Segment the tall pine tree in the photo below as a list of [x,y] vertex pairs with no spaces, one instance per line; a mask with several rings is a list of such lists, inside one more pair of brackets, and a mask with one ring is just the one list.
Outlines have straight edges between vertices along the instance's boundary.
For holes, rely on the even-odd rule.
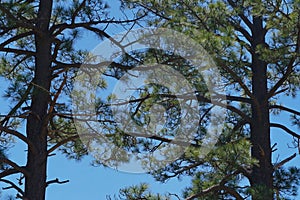
[[[110,16],[108,4],[99,0],[66,1],[44,0],[5,0],[0,2],[0,27],[1,75],[9,85],[6,91],[6,98],[10,101],[12,106],[8,113],[2,114],[0,122],[1,139],[5,141],[13,138],[25,143],[27,149],[25,158],[27,153],[26,165],[22,166],[5,156],[1,148],[1,165],[0,180],[9,186],[5,189],[16,189],[17,197],[28,200],[44,200],[46,189],[50,184],[60,184],[65,182],[58,179],[47,180],[47,165],[48,157],[52,155],[55,150],[59,149],[69,157],[78,159],[87,154],[87,150],[82,144],[72,122],[73,118],[70,107],[69,98],[72,78],[82,63],[86,53],[83,49],[74,48],[75,41],[81,36],[82,31],[91,32],[98,36],[99,40],[110,37],[106,30],[109,25],[114,24],[128,25],[136,20],[130,19],[121,20]],[[20,180],[16,183],[12,182],[8,177],[20,173]],[[26,132],[20,132],[20,125],[26,126]]]
[[[195,40],[207,50],[215,61],[225,82],[224,86],[228,92],[226,97],[227,105],[227,121],[226,126],[214,150],[204,158],[199,158],[197,147],[191,147],[184,155],[168,166],[153,173],[161,182],[172,177],[188,175],[194,177],[192,187],[185,192],[186,199],[243,199],[249,197],[253,199],[279,199],[286,194],[295,196],[299,175],[299,169],[292,167],[287,169],[283,165],[297,156],[293,151],[290,156],[276,162],[272,156],[276,150],[276,144],[270,140],[273,128],[281,130],[282,134],[289,134],[294,147],[299,149],[300,135],[297,131],[299,127],[299,111],[280,103],[280,97],[287,96],[296,98],[299,92],[300,22],[300,1],[296,0],[288,1],[267,0],[257,1],[208,1],[204,0],[198,1],[158,1],[154,0],[146,1],[125,1],[126,5],[148,13],[148,25],[172,29],[183,33]],[[291,115],[290,124],[275,123],[270,120],[270,115],[286,112]],[[175,67],[175,62],[163,62]],[[190,76],[185,76],[189,81],[194,79]],[[201,125],[205,131],[205,124]],[[289,184],[286,180],[291,180]],[[204,99],[199,97],[200,101]]]

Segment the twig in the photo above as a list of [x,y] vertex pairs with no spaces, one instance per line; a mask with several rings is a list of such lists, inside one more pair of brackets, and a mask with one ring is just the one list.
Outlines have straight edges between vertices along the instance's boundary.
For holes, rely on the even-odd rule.
[[57,178],[53,180],[51,180],[46,182],[46,187],[47,187],[51,184],[57,183],[58,184],[64,184],[69,182],[69,180],[61,181],[60,182],[58,178]]

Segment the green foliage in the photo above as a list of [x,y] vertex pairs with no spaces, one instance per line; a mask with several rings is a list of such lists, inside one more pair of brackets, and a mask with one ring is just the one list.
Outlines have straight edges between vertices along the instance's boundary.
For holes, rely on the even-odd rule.
[[[259,165],[257,160],[251,156],[250,150],[254,144],[250,144],[252,112],[257,103],[252,91],[254,85],[265,81],[270,93],[264,98],[276,106],[280,94],[289,95],[295,97],[299,91],[300,82],[299,75],[299,25],[300,1],[256,0],[252,1],[192,0],[173,1],[141,0],[123,1],[123,8],[127,5],[136,10],[136,15],[141,16],[145,13],[149,14],[147,22],[150,26],[169,28],[185,34],[202,46],[213,57],[222,76],[222,84],[227,91],[227,99],[222,99],[218,93],[211,94],[203,76],[199,73],[196,66],[172,52],[150,49],[130,52],[115,60],[104,74],[119,80],[131,69],[139,65],[155,63],[169,66],[183,75],[195,89],[199,104],[196,111],[201,118],[198,129],[193,132],[193,138],[187,141],[192,144],[173,162],[161,169],[157,160],[151,172],[158,180],[163,181],[173,177],[189,176],[193,177],[192,186],[185,191],[185,197],[204,192],[207,196],[199,199],[231,199],[239,195],[246,197],[265,196],[266,187],[248,185],[252,168]],[[76,48],[76,43],[83,35],[83,31],[91,31],[102,40],[109,35],[105,32],[106,26],[116,19],[109,16],[107,3],[98,0],[76,1],[63,0],[65,1],[54,1],[48,34],[51,39],[51,88],[45,92],[49,95],[48,110],[44,118],[47,131],[47,141],[51,152],[58,148],[69,158],[80,160],[86,154],[89,147],[84,146],[77,134],[74,122],[80,116],[72,115],[70,98],[74,77],[79,74],[78,68],[88,57],[86,50]],[[10,82],[5,95],[15,106],[1,122],[1,126],[15,130],[20,120],[29,116],[33,88],[41,87],[33,83],[36,70],[36,39],[39,35],[36,25],[39,1],[26,1],[9,0],[1,1],[0,20],[1,52],[0,75]],[[104,130],[100,134],[114,146],[104,147],[113,153],[107,159],[115,165],[130,160],[126,152],[149,153],[168,144],[156,138],[134,137],[119,128],[112,115],[109,104],[115,97],[112,95],[96,100],[97,123],[103,124]],[[166,110],[167,121],[163,129],[156,135],[164,139],[174,139],[180,123],[181,112],[177,98],[165,98],[172,95],[168,88],[158,84],[149,84],[137,90],[133,95],[129,104],[131,119],[140,126],[150,126],[151,110],[156,103]],[[208,100],[213,97],[223,102],[227,110],[226,117],[226,125],[222,130],[218,130],[221,136],[210,152],[203,148],[203,139],[208,133],[212,122],[211,111],[216,106]],[[281,168],[274,172],[274,183],[275,193],[281,197],[285,195],[292,196],[296,194],[299,172],[297,168],[281,169]],[[147,184],[121,189],[119,199],[170,199],[169,195],[163,196],[149,192]],[[267,79],[253,84],[253,58],[258,58],[267,64]],[[260,35],[265,41],[259,44],[255,44],[253,20],[260,19],[264,28]],[[299,125],[299,112],[292,111],[292,125]],[[100,90],[108,88],[108,83],[101,79],[97,85]],[[78,94],[76,101],[87,103],[84,94]],[[83,81],[89,82],[94,75],[92,71]],[[96,138],[96,143],[103,144],[103,138]],[[5,134],[1,132],[1,137],[8,141]],[[90,117],[91,113],[85,112],[86,118]],[[1,149],[1,158],[5,156]],[[165,153],[173,154],[172,150]],[[192,53],[194,47],[189,47]],[[6,168],[1,162],[1,168]],[[211,188],[217,189],[206,192]],[[91,95],[92,100],[96,95]]]
[[300,184],[300,169],[296,167],[291,167],[287,168],[281,168],[277,169],[274,173],[274,187],[275,193],[278,199],[289,199],[289,197],[297,196],[297,191]]
[[[171,200],[170,195],[165,196],[163,195],[158,194],[154,194],[149,191],[149,187],[147,184],[143,183],[142,184],[134,186],[123,188],[125,189],[120,189],[120,191],[118,197],[115,196],[113,199],[115,200],[156,200]],[[107,197],[108,200],[112,200],[112,199],[111,197]]]
[[[251,186],[251,169],[259,164],[257,160],[251,156],[251,149],[252,145],[249,141],[251,137],[251,127],[245,116],[253,117],[253,103],[247,100],[255,101],[252,91],[254,85],[253,80],[253,60],[255,56],[267,64],[267,87],[271,94],[265,97],[271,105],[279,105],[280,94],[295,97],[299,93],[300,77],[299,59],[300,5],[298,0],[290,1],[234,1],[208,0],[158,1],[128,0],[123,4],[133,8],[140,9],[150,13],[147,22],[150,26],[167,28],[181,32],[198,42],[214,59],[222,76],[222,80],[228,96],[227,101],[226,125],[215,147],[207,156],[203,157],[203,152],[200,152],[201,140],[205,136],[210,119],[206,118],[199,123],[199,132],[195,133],[195,137],[192,143],[199,145],[188,148],[182,156],[164,168],[155,170],[151,172],[158,180],[163,181],[173,177],[189,176],[194,177],[192,186],[185,191],[185,197],[205,193],[200,199],[228,199],[237,198],[232,191],[226,191],[225,186],[233,189],[244,198],[250,197],[263,199],[269,191],[263,186]],[[299,183],[296,179],[298,178],[297,171],[294,167],[292,171],[280,169],[274,172],[274,186],[281,198],[284,192],[288,196],[293,196]],[[205,87],[201,82],[201,78],[197,79],[198,74],[188,73],[194,67],[181,61],[166,63],[179,71],[203,94],[210,97]],[[254,18],[262,19],[262,23],[264,30],[260,33],[260,37],[264,37],[264,42],[256,45],[253,37],[255,29],[253,22]],[[291,113],[291,126],[299,126],[299,112],[294,110],[285,110]],[[200,114],[209,109],[209,104],[201,102],[199,106]],[[151,58],[159,57],[159,52],[149,50],[147,55]],[[284,109],[270,109],[270,115],[282,112]],[[215,186],[221,187],[206,194],[206,190]],[[284,182],[293,174],[295,179],[291,178],[291,183]],[[235,112],[231,107],[237,109],[246,115]],[[176,55],[165,56],[168,60],[171,56],[175,61]],[[246,98],[237,100],[231,97],[237,97]],[[295,147],[299,145],[296,138]]]

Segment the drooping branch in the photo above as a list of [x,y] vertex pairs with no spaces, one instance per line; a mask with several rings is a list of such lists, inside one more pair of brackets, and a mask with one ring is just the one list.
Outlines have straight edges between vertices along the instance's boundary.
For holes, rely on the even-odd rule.
[[18,40],[31,35],[35,32],[31,31],[27,31],[29,32],[22,33],[10,38],[9,39],[5,41],[0,44],[0,48],[4,48],[5,46],[13,42],[16,42]]
[[220,67],[229,73],[236,82],[241,86],[244,91],[246,95],[253,99],[255,102],[255,98],[252,93],[249,89],[245,84],[241,78],[231,69],[230,68],[230,67],[223,65],[220,66]]
[[285,126],[281,124],[275,123],[270,123],[270,127],[274,127],[279,128],[283,130],[294,137],[300,139],[300,135],[295,132],[291,130]]
[[1,172],[0,174],[0,178],[1,178],[11,175],[15,174],[20,173],[19,171],[13,168],[9,168],[11,169],[7,169]]
[[10,116],[14,115],[15,113],[22,105],[26,100],[31,91],[31,90],[33,86],[31,83],[30,83],[28,87],[17,104],[14,106],[3,120],[1,120],[0,125],[2,126],[9,120]]
[[27,144],[29,148],[29,150],[33,152],[34,153],[36,153],[36,151],[35,147],[31,141],[25,136],[19,132],[15,130],[13,130],[3,126],[0,126],[0,131],[2,132],[6,132],[8,134],[15,136]]
[[0,163],[5,163],[9,165],[19,172],[23,173],[26,177],[27,175],[28,177],[29,173],[25,168],[20,166],[14,162],[9,159],[0,157]]
[[71,136],[62,140],[63,141],[58,142],[47,151],[47,155],[51,154],[51,153],[61,146],[75,139],[79,138],[79,135],[73,135],[75,136]]
[[14,189],[18,191],[18,193],[19,193],[23,196],[24,195],[24,191],[19,187],[11,181],[9,180],[4,179],[0,179],[0,182],[2,182],[6,183],[10,185],[9,187],[1,188],[4,190],[10,189]]

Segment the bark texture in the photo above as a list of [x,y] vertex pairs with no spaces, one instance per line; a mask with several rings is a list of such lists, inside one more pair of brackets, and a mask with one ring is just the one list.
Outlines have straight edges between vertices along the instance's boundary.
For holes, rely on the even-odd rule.
[[[273,200],[272,186],[273,188],[273,169],[271,161],[272,151],[271,152],[270,129],[270,124],[268,102],[267,75],[267,63],[261,60],[259,55],[256,50],[257,50],[258,46],[265,46],[265,31],[263,27],[263,22],[262,18],[258,17],[253,19],[252,36],[253,34],[252,49],[255,51],[252,55],[252,87],[254,100],[252,104],[252,114],[251,135],[250,139],[252,144],[253,144],[251,152],[253,157],[259,161],[259,166],[255,166],[252,172],[250,181],[252,186],[256,189],[260,191],[260,195],[254,195],[253,200],[263,199],[266,200]],[[262,196],[262,191],[264,191]]]
[[36,49],[35,62],[35,73],[33,81],[33,91],[31,105],[31,113],[28,117],[26,133],[28,138],[32,143],[34,145],[35,151],[29,150],[28,152],[27,163],[26,167],[29,173],[29,175],[25,177],[25,192],[24,199],[33,200],[45,200],[47,161],[47,136],[48,132],[47,127],[48,120],[47,113],[50,97],[49,93],[51,82],[51,40],[49,32],[49,28],[52,6],[52,0],[43,0],[40,1],[36,26],[37,32],[35,35],[35,45]]

